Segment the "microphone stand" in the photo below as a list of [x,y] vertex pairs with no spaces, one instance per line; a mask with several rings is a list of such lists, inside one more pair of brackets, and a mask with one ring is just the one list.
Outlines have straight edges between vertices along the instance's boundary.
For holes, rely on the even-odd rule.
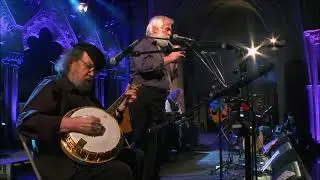
[[[248,120],[249,126],[246,126],[243,122],[243,126],[245,134],[245,148],[245,179],[250,180],[257,179],[257,173],[256,175],[257,170],[256,153],[256,132],[255,134],[256,128],[256,117],[252,102],[252,96],[249,92],[248,88],[248,84],[244,86],[243,86],[240,92],[240,96],[245,97],[245,102],[248,106],[249,107],[248,114]],[[247,67],[246,60],[239,63],[239,65],[238,70],[240,74],[240,79],[245,79],[247,76]]]
[[223,154],[222,149],[222,119],[221,121],[222,116],[222,112],[220,108],[221,108],[221,100],[222,99],[218,98],[218,109],[219,107],[218,111],[219,119],[218,117],[219,121],[219,164],[220,162],[219,169],[220,167],[219,175],[221,180],[223,179],[223,159],[222,152]]
[[168,53],[180,51],[186,51],[186,48],[172,48],[174,49],[166,50],[162,50],[146,51],[141,52],[139,51],[135,51],[131,52],[131,56],[138,56],[148,54],[163,53]]
[[133,42],[128,46],[121,51],[116,55],[114,57],[110,58],[110,63],[113,65],[118,65],[119,62],[126,56],[138,56],[146,54],[163,53],[169,53],[177,51],[184,51],[188,48],[175,48],[167,50],[162,50],[146,51],[142,52],[138,51],[133,51],[134,47],[144,39],[152,39],[169,40],[167,41],[171,40],[169,38],[151,37],[144,37],[139,39],[138,39]]

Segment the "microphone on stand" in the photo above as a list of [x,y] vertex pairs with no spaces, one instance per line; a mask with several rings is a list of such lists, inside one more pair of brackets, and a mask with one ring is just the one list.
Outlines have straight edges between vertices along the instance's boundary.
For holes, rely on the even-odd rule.
[[187,37],[181,36],[177,34],[173,34],[172,39],[176,40],[180,41],[178,40],[183,41],[189,41],[194,42],[197,40]]
[[[228,50],[239,49],[236,46],[231,44],[222,42],[208,41],[204,41],[202,42],[200,41],[196,43],[201,47],[207,47],[205,46],[212,48],[220,49],[224,49]],[[195,43],[196,41],[195,39],[183,36],[181,36],[177,34],[173,34],[171,39],[178,41],[189,42]]]
[[121,60],[126,56],[130,54],[135,46],[141,41],[139,40],[135,40],[135,41],[128,46],[128,47],[121,51],[117,54],[114,57],[110,58],[110,64],[114,65],[118,65]]

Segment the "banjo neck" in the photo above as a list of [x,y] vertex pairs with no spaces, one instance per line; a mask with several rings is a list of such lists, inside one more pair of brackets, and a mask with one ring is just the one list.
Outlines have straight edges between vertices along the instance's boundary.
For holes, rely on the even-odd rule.
[[112,103],[112,105],[108,108],[107,108],[106,112],[111,115],[114,115],[116,111],[116,110],[119,106],[125,99],[126,97],[124,92],[116,101]]
[[[114,116],[116,112],[117,109],[120,105],[125,99],[126,97],[124,92],[119,98],[118,96],[118,99],[112,103],[110,107],[106,109],[106,112],[109,114]],[[134,81],[128,86],[133,87],[139,87],[139,84],[136,82]]]

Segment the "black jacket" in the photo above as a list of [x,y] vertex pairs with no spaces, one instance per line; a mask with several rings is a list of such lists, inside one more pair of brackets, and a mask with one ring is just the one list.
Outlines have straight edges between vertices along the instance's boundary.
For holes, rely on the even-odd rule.
[[52,76],[46,78],[36,87],[23,108],[18,118],[17,127],[18,131],[22,134],[36,139],[39,152],[38,156],[35,160],[37,166],[43,179],[70,179],[79,166],[68,158],[64,153],[60,147],[60,138],[62,134],[59,131],[61,120],[66,113],[75,108],[86,106],[93,106],[101,108],[102,107],[98,101],[87,94],[84,94],[78,91],[72,83],[64,76]]

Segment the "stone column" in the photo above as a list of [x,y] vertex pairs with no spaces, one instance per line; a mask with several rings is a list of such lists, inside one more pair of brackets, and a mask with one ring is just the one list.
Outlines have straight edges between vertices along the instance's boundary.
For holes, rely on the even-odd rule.
[[2,73],[1,75],[3,80],[3,102],[4,106],[1,108],[5,108],[3,109],[3,113],[2,115],[3,121],[8,128],[9,137],[16,138],[17,138],[16,133],[16,123],[18,111],[18,81],[19,77],[18,76],[19,68],[23,61],[22,55],[18,53],[12,52],[8,53],[5,57],[1,59],[1,63]]
[[309,110],[310,128],[310,132],[312,136],[313,139],[319,143],[320,143],[320,94],[319,75],[319,71],[320,45],[320,29],[316,30],[312,30],[306,31],[304,32],[305,48],[305,53],[307,62],[308,76],[308,84],[306,88],[308,93]]
[[107,70],[104,70],[102,71],[95,76],[95,96],[99,101],[103,107],[106,107],[105,100],[105,87],[108,74]]

